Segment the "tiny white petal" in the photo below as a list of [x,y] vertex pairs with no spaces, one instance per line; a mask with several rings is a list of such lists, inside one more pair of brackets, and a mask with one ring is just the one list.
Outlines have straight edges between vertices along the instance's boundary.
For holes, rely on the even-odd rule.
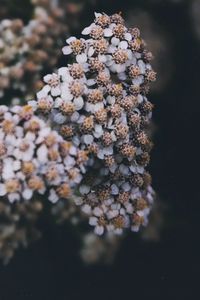
[[141,60],[139,60],[138,63],[138,65],[140,69],[141,74],[144,74],[146,69],[146,67],[145,63]]
[[129,183],[124,183],[122,186],[123,190],[126,191],[130,191],[131,187]]
[[83,138],[84,143],[88,145],[91,144],[92,144],[92,143],[94,139],[92,135],[86,134],[88,135],[84,135]]
[[30,189],[25,189],[22,193],[23,198],[26,200],[32,199],[31,198],[33,194],[33,191]]
[[108,211],[107,215],[109,219],[112,219],[119,215],[119,211],[117,210],[112,210]]
[[106,63],[107,59],[107,56],[105,55],[99,55],[98,57],[100,62]]
[[76,110],[78,110],[82,109],[82,108],[84,104],[83,98],[81,97],[76,98],[74,99],[74,103]]
[[43,145],[39,147],[37,151],[37,156],[39,161],[42,163],[46,162],[48,159],[48,150],[46,146],[44,145]]
[[64,46],[62,49],[62,51],[64,55],[68,55],[72,53],[72,50],[70,46]]
[[91,30],[91,26],[85,28],[84,29],[81,33],[84,35],[86,35],[90,34]]
[[57,96],[61,94],[61,90],[60,90],[59,86],[57,86],[52,88],[51,89],[51,95],[56,97]]
[[58,200],[59,199],[55,191],[56,190],[51,189],[48,197],[49,201],[53,203],[56,203]]
[[90,187],[86,185],[81,185],[79,189],[79,190],[82,195],[87,194],[89,193],[90,189]]
[[114,232],[116,233],[114,234],[121,235],[123,232],[122,228],[116,228]]
[[114,36],[111,40],[112,45],[116,46],[120,43],[120,39],[115,37]]
[[119,192],[119,187],[118,189],[117,185],[113,184],[111,186],[111,192],[113,195],[117,195]]
[[138,103],[142,103],[143,101],[143,97],[140,93],[137,98]]
[[125,38],[127,41],[131,41],[132,39],[132,35],[129,33],[125,33]]
[[95,127],[95,132],[98,133],[102,133],[103,129],[102,130],[102,125],[98,124],[96,124]]
[[96,226],[97,224],[97,220],[99,220],[95,217],[90,217],[89,220],[89,224],[92,226]]
[[138,232],[139,230],[139,226],[135,226],[137,225],[133,226],[132,225],[131,230],[134,232]]
[[91,213],[91,207],[87,204],[86,204],[81,207],[83,208],[81,208],[84,213],[89,214]]
[[21,162],[19,160],[15,160],[13,163],[13,170],[15,171],[19,170],[21,166]]
[[36,95],[37,95],[37,99],[45,98],[47,96],[50,89],[49,85],[48,88],[48,90],[44,88],[39,91]]
[[60,76],[67,75],[65,74],[69,72],[69,71],[67,67],[62,67],[58,69],[58,73]]
[[94,232],[98,235],[102,235],[104,231],[104,227],[102,226],[96,226],[94,230]]
[[103,150],[99,150],[97,154],[97,156],[99,159],[103,159],[104,158],[104,154]]
[[62,113],[57,113],[54,117],[54,121],[58,124],[63,124],[66,120],[66,116],[62,115]]
[[145,211],[141,210],[142,211],[137,211],[137,214],[141,217],[143,217],[145,215]]
[[52,74],[48,74],[43,77],[44,82],[48,83],[51,78],[52,78]]
[[91,57],[94,53],[95,51],[93,47],[90,47],[88,51],[88,56],[90,56]]
[[118,73],[118,78],[123,81],[127,79],[126,73],[124,72],[120,73]]
[[60,97],[59,97],[55,99],[54,106],[56,108],[58,108],[62,105],[63,101]]
[[32,106],[32,107],[34,110],[37,109],[37,101],[35,100],[30,100],[32,101],[28,101],[28,105]]
[[76,56],[76,61],[81,64],[84,63],[88,62],[87,61],[87,57],[85,53],[83,53]]
[[83,199],[80,197],[75,197],[74,201],[77,206],[84,204],[83,203]]
[[87,81],[87,85],[90,86],[94,85],[96,83],[95,80],[96,79],[88,79]]
[[0,184],[0,196],[4,196],[6,193],[6,188],[4,184]]
[[107,37],[111,37],[113,34],[112,30],[110,28],[106,28],[105,30],[104,28],[104,36]]
[[73,99],[73,96],[70,92],[68,88],[68,86],[64,85],[62,85],[61,90],[62,91],[61,94],[61,98],[66,101],[69,101]]
[[95,207],[93,211],[94,215],[99,217],[100,216],[104,213],[103,212],[99,207]]
[[97,19],[99,17],[103,15],[100,13],[95,12],[94,14]]
[[126,41],[122,41],[120,42],[118,47],[125,50],[126,49],[128,48],[128,43]]
[[20,195],[17,193],[10,193],[12,194],[8,194],[8,199],[10,203],[13,203],[15,201],[19,201],[20,199]]
[[66,40],[67,43],[69,44],[77,39],[75,38],[77,37],[72,36],[67,39]]
[[79,113],[78,112],[74,112],[71,117],[71,121],[74,122],[78,121],[79,117]]

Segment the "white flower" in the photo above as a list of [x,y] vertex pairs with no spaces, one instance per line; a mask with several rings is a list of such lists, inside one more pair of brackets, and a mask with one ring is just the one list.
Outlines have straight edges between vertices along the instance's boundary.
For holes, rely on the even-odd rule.
[[50,92],[52,96],[59,96],[61,94],[60,83],[60,79],[59,75],[58,75],[55,73],[51,74],[49,74],[45,76],[44,77],[44,82],[48,83],[47,84],[45,88],[46,91]]
[[17,159],[24,161],[31,161],[33,157],[35,145],[30,141],[25,139],[23,140],[19,140],[17,145],[17,149],[16,147],[13,152],[13,156]]
[[[70,46],[64,46],[62,50],[64,55],[67,55],[72,53],[72,50]],[[77,37],[71,37],[66,40],[67,44],[69,44],[77,39],[75,38]]]

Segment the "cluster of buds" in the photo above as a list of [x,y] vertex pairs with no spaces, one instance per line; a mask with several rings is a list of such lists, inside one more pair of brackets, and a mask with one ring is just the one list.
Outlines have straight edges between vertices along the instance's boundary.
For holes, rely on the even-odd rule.
[[41,117],[50,121],[51,126],[61,134],[65,140],[72,142],[74,146],[88,153],[87,173],[78,188],[82,197],[77,198],[76,202],[89,217],[89,223],[95,227],[95,232],[101,236],[105,230],[120,234],[127,228],[138,232],[140,225],[147,225],[147,219],[153,199],[154,193],[151,187],[151,176],[145,169],[149,162],[149,153],[152,147],[152,143],[147,134],[147,129],[151,118],[153,105],[148,101],[146,96],[149,90],[149,83],[156,79],[156,75],[150,64],[152,54],[145,49],[145,45],[137,28],[127,28],[120,14],[109,15],[96,13],[94,22],[81,33],[90,37],[78,39],[74,37],[67,39],[67,45],[62,49],[65,55],[72,54],[74,62],[66,67],[60,68],[57,73],[49,74],[44,77],[46,85],[38,92],[36,100],[30,101],[30,105]]
[[13,106],[11,109],[6,106],[0,106],[0,198],[5,198],[11,203],[22,200],[28,200],[32,199],[34,195],[43,195],[47,192],[48,199],[54,204],[59,199],[67,199],[70,197],[72,188],[81,181],[82,177],[81,173],[85,171],[84,163],[87,158],[87,154],[73,146],[71,142],[66,141],[55,131],[50,128],[45,122],[34,115],[31,106],[27,105],[23,106]]
[[22,19],[3,19],[0,23],[0,51],[1,55],[0,68],[0,98],[7,101],[7,99],[16,100],[23,98],[25,100],[29,99],[34,95],[35,91],[42,87],[41,74],[45,70],[50,70],[56,66],[61,55],[60,52],[60,48],[62,44],[62,40],[68,31],[68,27],[65,21],[66,18],[70,23],[70,14],[76,14],[79,12],[78,8],[72,12],[68,14],[67,7],[65,7],[65,10],[58,6],[57,1],[45,0],[40,0],[36,1],[32,0],[33,6],[33,18],[26,24],[24,24]]

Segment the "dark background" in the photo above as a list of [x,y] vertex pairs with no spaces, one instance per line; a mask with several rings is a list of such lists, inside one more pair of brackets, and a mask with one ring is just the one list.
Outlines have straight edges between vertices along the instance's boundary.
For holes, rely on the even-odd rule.
[[79,257],[76,249],[79,244],[71,229],[66,225],[59,227],[55,227],[50,224],[43,224],[45,233],[43,239],[33,245],[26,250],[20,250],[7,266],[0,266],[0,300],[32,299],[102,299],[151,299],[159,297],[163,299],[199,299],[195,293],[198,289],[200,272],[199,256],[200,252],[199,242],[200,178],[199,174],[200,150],[199,142],[200,86],[200,41],[196,35],[190,9],[191,1],[179,1],[175,3],[171,1],[113,0],[100,0],[94,5],[89,5],[83,10],[81,22],[83,26],[88,24],[93,18],[93,10],[109,13],[121,11],[126,15],[132,11],[139,9],[148,12],[156,24],[157,28],[166,39],[165,47],[170,47],[169,57],[161,56],[161,61],[169,61],[173,68],[168,69],[168,64],[162,64],[158,71],[158,81],[165,74],[169,74],[169,79],[162,89],[155,89],[150,95],[150,99],[155,105],[153,118],[156,130],[153,138],[155,145],[152,155],[150,170],[153,176],[153,185],[161,200],[167,207],[163,214],[164,224],[159,241],[155,242],[145,242],[136,234],[130,234],[123,243],[112,265],[108,266],[103,265],[85,266]]

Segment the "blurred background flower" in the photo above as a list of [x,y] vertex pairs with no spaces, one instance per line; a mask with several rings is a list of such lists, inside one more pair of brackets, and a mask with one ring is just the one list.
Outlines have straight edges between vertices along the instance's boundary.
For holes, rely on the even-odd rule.
[[0,51],[1,55],[0,68],[0,98],[2,103],[9,103],[8,99],[17,103],[17,101],[24,101],[32,98],[35,92],[42,86],[41,77],[47,71],[52,71],[54,67],[58,65],[59,60],[61,56],[61,49],[67,36],[77,27],[78,22],[83,6],[81,3],[66,2],[47,0],[34,0],[30,1],[23,1],[19,11],[18,5],[18,1],[5,1],[1,12],[0,31]]

